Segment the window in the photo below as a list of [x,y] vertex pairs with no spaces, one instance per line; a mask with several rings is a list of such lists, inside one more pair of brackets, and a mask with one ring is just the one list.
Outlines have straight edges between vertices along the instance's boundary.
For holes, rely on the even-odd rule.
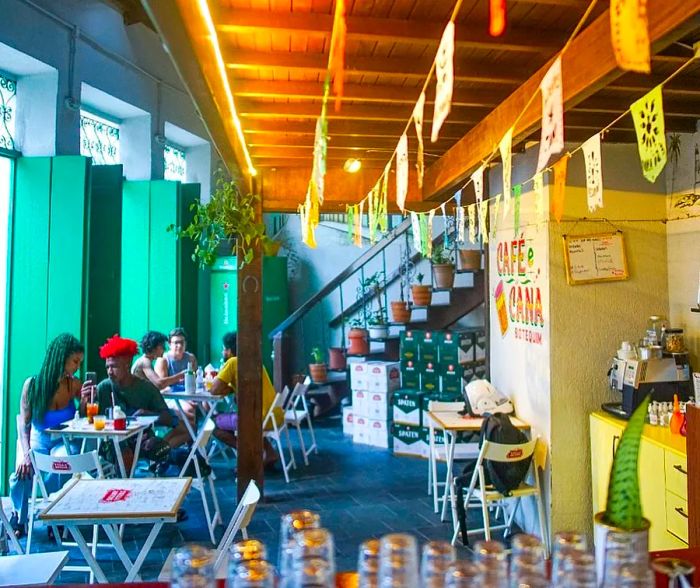
[[15,125],[16,91],[17,81],[0,74],[0,148],[11,150],[15,150]]
[[112,165],[121,163],[120,154],[120,132],[119,125],[91,113],[81,111],[80,120],[80,140],[81,146],[80,151],[81,155],[91,157],[95,165]]
[[164,179],[169,180],[178,180],[182,182],[186,182],[186,156],[184,150],[178,148],[171,144],[166,144],[164,147],[164,156],[165,166]]

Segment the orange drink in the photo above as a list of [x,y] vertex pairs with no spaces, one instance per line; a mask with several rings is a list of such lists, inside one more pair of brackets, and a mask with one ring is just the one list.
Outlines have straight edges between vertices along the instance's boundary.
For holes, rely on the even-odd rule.
[[86,407],[86,414],[88,421],[88,423],[93,424],[93,419],[97,414],[99,410],[99,403],[88,403]]
[[94,415],[93,418],[93,422],[94,428],[96,431],[100,431],[104,429],[105,427],[106,421],[106,417],[103,415]]

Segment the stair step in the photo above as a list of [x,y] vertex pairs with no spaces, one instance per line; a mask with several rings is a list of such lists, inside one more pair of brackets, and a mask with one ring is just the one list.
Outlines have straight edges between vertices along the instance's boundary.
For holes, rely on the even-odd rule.
[[459,269],[455,270],[456,275],[457,274],[475,274],[480,272],[483,270],[463,269]]
[[389,335],[388,337],[382,338],[374,338],[370,337],[369,340],[371,342],[386,342],[391,340],[395,340],[399,339],[399,335]]

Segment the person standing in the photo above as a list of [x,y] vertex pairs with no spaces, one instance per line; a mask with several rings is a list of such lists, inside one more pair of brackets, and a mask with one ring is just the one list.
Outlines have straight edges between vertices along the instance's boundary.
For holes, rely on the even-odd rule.
[[[61,439],[53,437],[45,431],[73,418],[77,407],[77,401],[80,397],[81,381],[74,376],[84,358],[84,347],[78,339],[70,334],[65,333],[56,337],[49,345],[38,374],[27,379],[24,383],[21,396],[20,411],[20,421],[22,425],[18,433],[24,454],[10,478],[10,493],[14,510],[10,521],[17,537],[25,535],[28,518],[28,503],[32,487],[33,470],[30,457],[30,449],[40,453],[56,455],[66,455],[66,449]],[[60,478],[52,474],[45,478],[47,490],[51,492],[59,489]]]

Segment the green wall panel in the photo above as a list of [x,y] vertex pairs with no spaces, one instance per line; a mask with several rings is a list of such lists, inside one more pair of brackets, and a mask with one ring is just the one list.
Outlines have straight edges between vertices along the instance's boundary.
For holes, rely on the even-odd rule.
[[120,330],[120,323],[122,208],[123,170],[121,165],[113,166],[93,166],[91,174],[91,186],[88,211],[89,218],[87,238],[86,315],[83,339],[86,347],[85,370],[96,371],[100,379],[106,377],[104,361],[99,356],[99,347],[109,337]]
[[85,221],[88,162],[87,157],[55,157],[52,164],[50,205],[48,283],[47,343],[62,332],[68,332],[80,338],[84,304],[83,296],[84,252],[86,225]]
[[167,231],[168,226],[177,224],[178,216],[178,193],[179,183],[170,181],[152,181],[151,185],[150,198],[150,250],[148,302],[149,310],[149,329],[161,331],[167,334],[176,324],[177,318],[178,278],[179,270],[178,241],[174,233]]
[[19,158],[16,164],[15,189],[12,218],[11,266],[10,273],[7,360],[7,379],[3,463],[3,482],[14,466],[16,439],[16,426],[15,417],[19,411],[22,386],[27,377],[37,372],[40,367],[46,342],[47,294],[48,278],[47,264],[49,245],[48,229],[50,210],[51,158]]
[[[188,334],[188,349],[197,354],[200,361],[204,361],[206,356],[199,352],[198,313],[199,285],[199,270],[196,262],[191,259],[194,253],[194,242],[189,239],[179,239],[178,244],[178,266],[179,270],[178,283],[178,303],[177,314],[180,326],[184,327]],[[180,196],[178,206],[178,225],[184,227],[190,223],[195,214],[189,209],[191,205],[200,199],[200,184],[181,184],[180,189]]]
[[122,214],[121,274],[121,285],[120,332],[123,336],[138,339],[148,330],[149,320],[148,308],[149,276],[150,255],[149,250],[150,220],[150,181],[128,181],[123,183]]

